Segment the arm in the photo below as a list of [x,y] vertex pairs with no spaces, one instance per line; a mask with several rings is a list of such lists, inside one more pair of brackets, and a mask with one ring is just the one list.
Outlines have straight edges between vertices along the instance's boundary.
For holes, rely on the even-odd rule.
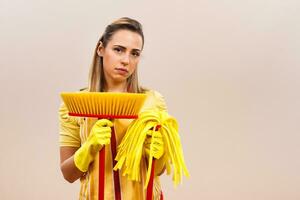
[[59,132],[60,154],[60,165],[61,171],[64,177],[68,182],[72,183],[77,180],[77,179],[83,175],[76,167],[74,164],[74,156],[73,156],[77,150],[81,145],[81,140],[79,134],[80,130],[80,126],[76,118],[68,116],[68,110],[64,103],[63,102],[60,106],[59,111]]
[[82,172],[75,166],[74,161],[74,155],[78,148],[74,147],[60,147],[60,165],[61,171],[65,179],[66,180],[71,183],[72,183],[82,176],[83,176],[84,172]]
[[82,176],[87,172],[90,164],[94,161],[95,157],[100,150],[103,146],[110,143],[111,131],[111,127],[113,126],[112,122],[106,119],[101,119],[96,122],[93,127],[86,141],[79,147],[75,147],[61,146],[60,149],[60,166],[64,177],[68,182],[72,183]]

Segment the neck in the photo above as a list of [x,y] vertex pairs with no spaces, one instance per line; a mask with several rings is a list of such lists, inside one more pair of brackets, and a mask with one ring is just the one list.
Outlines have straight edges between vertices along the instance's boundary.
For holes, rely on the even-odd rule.
[[108,92],[127,92],[127,84],[126,82],[122,82],[118,83],[107,82],[105,85],[105,91]]

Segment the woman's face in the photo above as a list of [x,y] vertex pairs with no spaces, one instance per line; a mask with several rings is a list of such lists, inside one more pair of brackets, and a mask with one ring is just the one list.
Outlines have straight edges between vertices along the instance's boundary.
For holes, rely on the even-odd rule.
[[140,57],[142,49],[143,41],[141,36],[137,33],[133,32],[129,30],[119,30],[113,35],[105,48],[100,45],[97,51],[99,56],[103,57],[103,67],[104,73],[106,80],[110,82],[115,83],[125,82],[130,75],[136,70]]

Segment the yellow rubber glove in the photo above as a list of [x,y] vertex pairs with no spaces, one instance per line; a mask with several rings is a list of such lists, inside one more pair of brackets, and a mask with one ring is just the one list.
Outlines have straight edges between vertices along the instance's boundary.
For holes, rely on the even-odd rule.
[[160,132],[158,131],[149,130],[147,133],[147,134],[144,145],[145,145],[145,152],[147,157],[152,156],[157,159],[159,159],[164,153],[164,144],[162,136]]
[[92,128],[90,133],[87,139],[83,145],[75,152],[74,157],[74,161],[75,165],[80,171],[84,172],[88,171],[88,168],[91,162],[95,160],[95,155],[100,151],[103,146],[110,143],[111,133],[111,128],[114,124],[112,122],[106,119],[101,119],[96,122]]
[[[145,149],[145,153],[148,159],[153,159],[152,158],[152,157],[156,159],[155,172],[155,176],[162,174],[162,173],[165,169],[166,157],[165,159],[164,148],[164,144],[162,136],[160,132],[158,131],[149,130],[147,133],[147,134],[144,145]],[[148,163],[148,164],[153,163],[149,160]]]

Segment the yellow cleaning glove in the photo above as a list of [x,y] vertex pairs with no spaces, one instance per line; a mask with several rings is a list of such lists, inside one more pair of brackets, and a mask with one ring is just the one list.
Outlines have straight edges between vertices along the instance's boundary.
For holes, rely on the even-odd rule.
[[144,150],[145,154],[149,161],[153,156],[153,158],[157,159],[155,167],[155,176],[161,174],[165,168],[166,162],[166,154],[164,154],[165,150],[164,145],[163,138],[160,132],[158,131],[149,130],[147,133],[144,145]]
[[153,130],[149,130],[147,133],[147,134],[144,145],[145,149],[145,152],[147,157],[152,156],[157,159],[161,158],[161,157],[164,153],[164,144],[162,136],[160,132],[158,131]]
[[87,171],[89,166],[92,161],[94,161],[95,155],[100,151],[103,146],[110,143],[111,133],[111,128],[114,124],[112,122],[106,119],[101,119],[96,122],[92,128],[90,133],[85,143],[75,152],[74,157],[74,161],[75,165],[80,171],[85,172]]

